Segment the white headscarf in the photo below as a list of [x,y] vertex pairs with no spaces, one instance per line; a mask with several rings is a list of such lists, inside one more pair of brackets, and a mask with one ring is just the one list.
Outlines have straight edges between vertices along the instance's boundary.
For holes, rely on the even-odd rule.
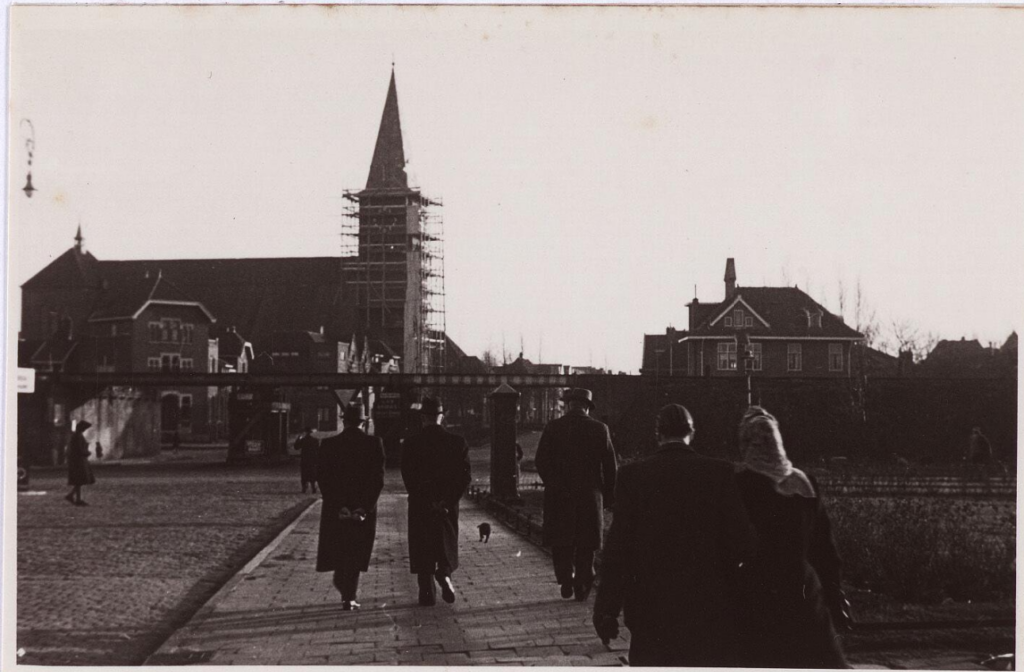
[[777,492],[784,495],[797,495],[811,498],[816,497],[814,489],[808,478],[801,470],[794,468],[786,455],[777,420],[762,408],[757,406],[751,406],[745,413],[739,427],[739,439],[742,461],[740,468],[747,469],[763,475],[771,479]]

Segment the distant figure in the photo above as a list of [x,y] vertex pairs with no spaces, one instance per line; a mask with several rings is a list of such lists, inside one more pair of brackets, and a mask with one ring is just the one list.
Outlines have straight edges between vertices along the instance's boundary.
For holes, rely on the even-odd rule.
[[992,462],[993,458],[993,454],[990,442],[981,431],[981,428],[977,426],[973,428],[969,441],[969,448],[968,459],[972,464],[979,465],[986,465]]
[[480,534],[480,542],[487,543],[491,534],[491,526],[488,522],[484,522],[478,525],[478,529]]
[[294,444],[294,449],[300,452],[300,474],[302,493],[306,493],[308,485],[311,489],[312,494],[317,494],[317,475],[318,449],[320,442],[312,436],[313,429],[307,426]]
[[566,599],[574,596],[579,601],[585,601],[593,587],[595,551],[601,547],[604,523],[603,510],[613,505],[616,478],[617,462],[608,427],[589,415],[594,407],[591,390],[577,388],[568,390],[563,397],[569,408],[565,415],[549,422],[542,433],[535,456],[536,469],[544,485],[543,516],[543,544],[551,548],[556,579],[561,587],[561,596]]
[[181,444],[179,431],[177,429],[173,432],[172,439],[172,454],[177,456]]
[[459,502],[472,479],[467,444],[463,437],[449,432],[443,427],[444,409],[439,399],[423,398],[420,411],[426,426],[405,440],[402,448],[401,471],[408,495],[408,534],[410,570],[417,575],[419,589],[419,605],[432,607],[436,602],[434,580],[441,588],[443,600],[450,604],[456,600],[451,574],[458,568],[458,532]]
[[97,441],[96,444],[95,455],[96,453],[97,460],[101,460],[104,454],[104,450],[101,442]]
[[365,420],[361,404],[343,409],[343,432],[323,440],[318,446],[316,474],[319,480],[323,498],[316,568],[317,572],[333,571],[333,584],[342,596],[342,611],[360,609],[356,599],[360,573],[367,571],[375,540],[377,504],[384,482],[384,451],[381,439],[364,433],[361,427]]
[[757,553],[739,571],[739,667],[818,668],[848,668],[834,627],[847,628],[853,622],[840,583],[840,562],[833,539],[829,519],[814,481],[790,463],[786,455],[776,419],[760,407],[748,408],[740,424],[739,439],[742,462],[738,465],[735,480],[757,536]]
[[691,414],[682,405],[670,404],[659,410],[656,433],[659,449],[651,456],[623,467],[618,478],[614,515],[604,550],[593,616],[595,631],[605,643],[618,636],[618,617],[621,610],[631,635],[629,666],[735,666],[741,644],[735,640],[735,582],[739,565],[754,554],[754,536],[735,483],[733,466],[726,461],[699,455],[690,445],[695,432]]
[[90,454],[88,443],[84,437],[85,431],[92,426],[89,422],[83,420],[77,422],[67,449],[68,483],[73,488],[64,498],[75,506],[85,506],[89,505],[81,498],[81,485],[91,485],[95,483],[95,477],[88,459]]

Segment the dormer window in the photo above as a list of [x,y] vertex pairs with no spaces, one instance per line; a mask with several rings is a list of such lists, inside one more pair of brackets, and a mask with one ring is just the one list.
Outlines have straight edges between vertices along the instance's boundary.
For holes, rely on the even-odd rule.
[[822,312],[819,310],[815,312],[807,311],[808,325],[809,328],[821,328],[821,324]]

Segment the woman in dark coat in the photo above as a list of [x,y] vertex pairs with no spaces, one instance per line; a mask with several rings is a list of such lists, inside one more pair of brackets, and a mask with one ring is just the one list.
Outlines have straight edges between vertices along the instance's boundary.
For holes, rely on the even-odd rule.
[[740,445],[743,462],[737,467],[736,482],[758,540],[756,557],[741,568],[739,580],[739,643],[740,665],[745,667],[848,668],[833,625],[849,626],[849,615],[840,584],[841,563],[834,545],[829,520],[814,482],[788,462],[776,419],[759,407],[751,407],[744,416],[740,428]]
[[403,442],[401,472],[408,494],[408,525],[410,569],[417,576],[419,588],[419,604],[432,607],[435,603],[434,580],[440,585],[444,602],[454,603],[455,595],[451,575],[458,567],[458,532],[459,502],[471,480],[467,443],[463,437],[449,432],[442,426],[443,409],[439,399],[425,398],[420,410],[427,424],[420,431]]
[[95,484],[95,478],[88,460],[90,454],[88,443],[84,437],[84,432],[91,427],[91,423],[84,421],[79,421],[76,425],[67,450],[68,484],[73,486],[71,491],[66,495],[65,499],[74,505],[81,506],[88,506],[81,496],[81,486]]
[[343,410],[343,432],[323,440],[319,446],[316,472],[323,498],[316,568],[316,572],[334,571],[333,583],[342,596],[342,610],[359,609],[356,599],[360,572],[367,571],[375,540],[377,502],[383,487],[384,473],[384,451],[381,438],[366,435],[360,427],[364,420],[361,405]]

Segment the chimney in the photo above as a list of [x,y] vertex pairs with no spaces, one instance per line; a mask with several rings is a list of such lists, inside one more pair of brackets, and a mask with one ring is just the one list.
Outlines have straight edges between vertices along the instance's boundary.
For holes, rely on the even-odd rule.
[[727,299],[736,289],[736,274],[734,258],[727,258],[726,269],[724,278],[725,284],[725,295]]

